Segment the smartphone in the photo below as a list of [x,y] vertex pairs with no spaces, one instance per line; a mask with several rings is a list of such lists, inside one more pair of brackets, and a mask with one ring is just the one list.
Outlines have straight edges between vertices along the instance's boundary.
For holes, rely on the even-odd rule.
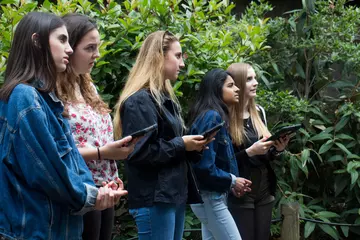
[[224,120],[223,122],[222,122],[219,124],[215,126],[210,129],[207,130],[200,135],[203,135],[204,139],[206,139],[210,137],[213,133],[219,130],[224,126],[225,122]]
[[281,128],[277,131],[270,137],[265,141],[274,141],[279,139],[287,135],[291,135],[293,134],[301,128],[304,126],[301,124],[297,124],[293,125],[287,126]]
[[133,140],[135,140],[137,138],[141,137],[150,132],[156,129],[159,126],[156,124],[154,124],[150,126],[140,130],[132,133],[133,134],[129,134],[129,136],[132,136],[132,140],[127,144],[131,144]]

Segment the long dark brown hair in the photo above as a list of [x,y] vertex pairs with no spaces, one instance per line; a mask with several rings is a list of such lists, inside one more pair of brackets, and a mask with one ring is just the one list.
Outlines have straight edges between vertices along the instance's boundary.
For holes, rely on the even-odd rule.
[[49,44],[49,37],[51,32],[65,24],[61,19],[61,18],[53,14],[38,12],[30,12],[21,20],[17,26],[12,43],[5,73],[5,80],[3,86],[0,90],[0,100],[7,101],[11,93],[16,86],[21,83],[30,84],[35,79],[40,79],[43,81],[43,85],[38,90],[46,92],[53,91],[56,87],[56,79],[57,73],[55,64],[51,52]]
[[[78,101],[77,100],[75,89],[77,83],[79,85],[81,94],[87,104],[88,104],[97,112],[101,114],[109,113],[110,111],[107,104],[104,102],[96,92],[93,85],[93,82],[89,73],[76,75],[71,65],[72,56],[70,56],[70,63],[67,67],[66,71],[62,73],[58,74],[57,89],[57,93],[60,99],[64,102],[65,106],[69,103]],[[76,53],[76,49],[78,45],[84,36],[89,32],[97,28],[96,22],[87,16],[75,13],[71,13],[63,16],[62,18],[67,28],[69,36],[69,43],[73,50],[73,55],[77,54]],[[65,107],[63,115],[68,116],[67,108]]]

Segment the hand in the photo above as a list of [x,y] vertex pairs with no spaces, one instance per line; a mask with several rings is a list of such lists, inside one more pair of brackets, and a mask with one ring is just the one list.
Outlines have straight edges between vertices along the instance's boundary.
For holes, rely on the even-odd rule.
[[102,182],[102,186],[104,187],[106,186],[113,190],[122,190],[124,189],[124,185],[121,179],[117,177],[116,176],[115,180],[107,183],[108,182]]
[[289,135],[284,136],[286,137],[281,137],[281,138],[275,141],[274,145],[276,149],[276,151],[280,152],[284,151],[284,150],[288,144],[288,143],[290,139]]
[[213,139],[208,140],[206,139],[201,135],[186,135],[182,137],[182,138],[184,142],[186,151],[202,151],[202,150],[207,147],[205,145],[213,140]]
[[135,139],[129,146],[128,144],[132,139],[131,135],[126,137],[121,139],[113,142],[110,142],[103,146],[99,148],[101,155],[102,159],[109,159],[118,160],[125,159],[127,158],[129,154],[131,154],[134,149],[135,144],[138,139]]
[[241,196],[247,192],[250,192],[251,190],[250,185],[251,187],[252,182],[250,180],[244,179],[246,178],[237,177],[236,180],[235,184],[232,189],[235,196],[239,195],[240,196]]
[[98,193],[96,200],[95,207],[96,210],[103,210],[112,207],[118,203],[120,199],[120,197],[125,195],[128,193],[127,191],[122,189],[114,190],[113,190],[107,186],[105,186],[99,188]]
[[267,153],[269,149],[274,143],[274,141],[266,141],[267,139],[267,137],[265,137],[261,139],[253,144],[253,145],[246,149],[246,152],[250,158],[251,157],[257,155],[263,155]]

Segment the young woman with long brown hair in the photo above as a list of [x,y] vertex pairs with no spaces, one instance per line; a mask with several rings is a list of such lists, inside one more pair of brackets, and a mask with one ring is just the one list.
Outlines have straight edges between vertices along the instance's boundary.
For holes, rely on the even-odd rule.
[[[122,182],[118,177],[118,170],[115,160],[125,159],[133,149],[133,145],[125,146],[130,140],[131,136],[115,142],[114,141],[112,120],[109,114],[110,110],[107,105],[98,94],[91,78],[90,73],[95,63],[96,59],[100,57],[99,52],[100,38],[95,21],[84,15],[76,14],[68,14],[62,17],[66,25],[69,35],[69,42],[74,51],[69,60],[69,65],[64,73],[59,74],[57,85],[57,89],[60,99],[65,103],[65,114],[68,118],[72,135],[79,150],[92,174],[95,183],[97,187],[101,187],[104,182],[115,182],[119,184],[120,188],[124,188]],[[84,230],[82,236],[84,240],[110,240],[112,235],[114,216],[114,208],[112,207],[101,211],[93,211],[89,212],[84,215]]]

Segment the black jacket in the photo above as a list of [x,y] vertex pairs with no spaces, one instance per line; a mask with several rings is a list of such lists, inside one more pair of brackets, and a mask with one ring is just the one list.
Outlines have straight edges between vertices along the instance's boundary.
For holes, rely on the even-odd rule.
[[158,128],[144,137],[137,143],[133,152],[125,162],[128,185],[129,208],[151,207],[155,201],[156,202],[182,204],[186,202],[187,198],[187,171],[185,146],[182,138],[183,128],[180,120],[178,117],[178,110],[170,98],[165,98],[160,109],[148,90],[143,89],[137,92],[128,98],[124,103],[121,110],[121,119],[123,132],[123,136],[127,136],[136,131],[157,123]]

